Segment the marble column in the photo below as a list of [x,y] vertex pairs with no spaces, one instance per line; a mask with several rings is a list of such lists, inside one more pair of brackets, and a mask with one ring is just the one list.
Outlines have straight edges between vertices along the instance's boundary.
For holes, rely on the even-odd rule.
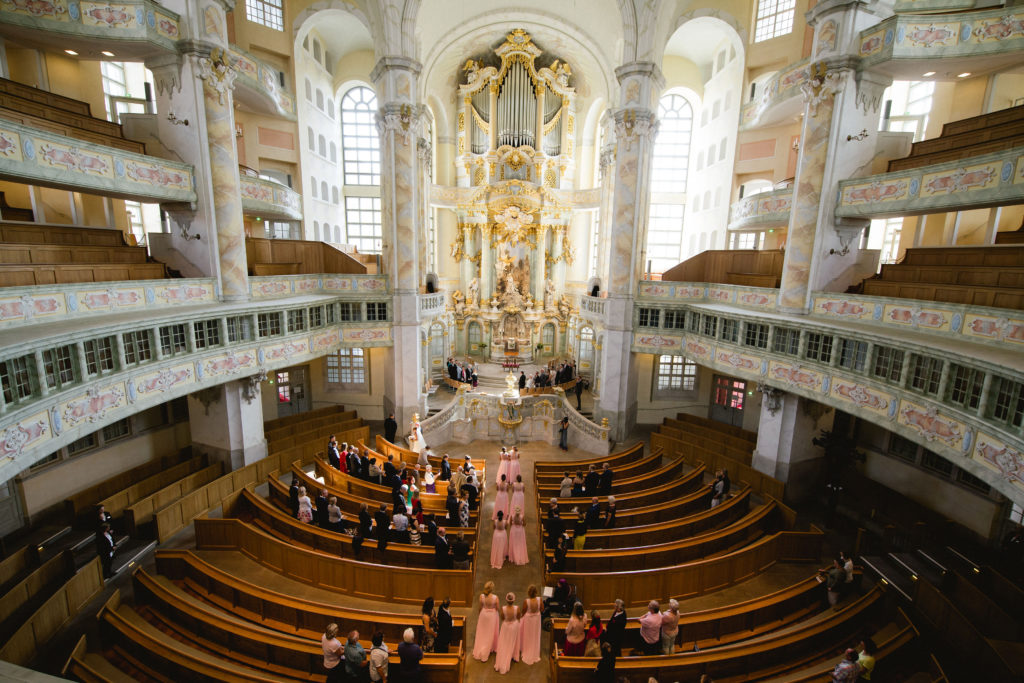
[[869,221],[837,221],[834,215],[838,180],[869,174],[878,139],[876,131],[882,92],[892,80],[887,76],[857,71],[858,31],[878,20],[862,4],[853,0],[840,0],[832,3],[823,3],[808,13],[808,22],[815,29],[814,56],[808,81],[803,84],[804,110],[799,153],[778,306],[781,311],[804,314],[809,311],[812,292],[817,290],[842,291],[875,271],[877,252],[860,252],[857,240]]
[[607,269],[605,316],[600,349],[595,351],[600,394],[595,405],[594,419],[608,418],[613,440],[624,439],[635,424],[637,408],[637,374],[635,354],[631,352],[633,303],[640,276],[647,229],[653,144],[657,129],[656,102],[665,82],[656,63],[634,62],[620,67],[615,71],[620,85],[620,107],[613,112],[615,127],[615,158],[611,191],[611,210],[608,222],[609,254]]
[[215,50],[209,57],[196,57],[201,77],[204,83],[204,108],[205,112],[218,251],[219,255],[221,294],[225,301],[247,300],[249,296],[245,239],[233,110],[232,88],[237,72],[226,62],[226,55],[221,51]]
[[539,307],[543,306],[544,289],[547,256],[548,252],[547,245],[548,236],[551,231],[549,225],[541,223],[537,228],[536,235],[536,245],[534,249],[533,262],[531,273],[531,288],[533,297]]
[[[463,247],[463,255],[460,265],[460,272],[461,288],[465,295],[468,290],[468,285],[473,276],[473,268],[474,264],[471,258],[473,250],[473,225],[464,223],[460,225],[460,230]],[[467,305],[471,303],[467,301]]]
[[566,254],[564,248],[564,240],[570,227],[566,225],[557,225],[552,226],[551,249],[551,267],[547,278],[553,281],[556,296],[560,296],[565,290]]
[[264,437],[262,403],[259,396],[261,377],[255,376],[198,391],[188,396],[189,422],[193,447],[198,452],[206,453],[213,462],[222,461],[226,472],[235,470],[267,456],[267,445]]
[[486,308],[494,290],[494,257],[493,250],[490,244],[492,230],[492,226],[486,222],[479,225],[480,251],[480,308]]
[[822,450],[812,444],[812,440],[818,436],[821,429],[831,428],[834,411],[823,405],[777,389],[766,388],[762,400],[756,447],[752,460],[753,468],[786,483],[787,499],[794,501],[803,501],[814,494],[813,486],[817,483],[823,456]]
[[418,269],[422,281],[425,286],[427,272],[431,270],[430,250],[437,246],[430,243],[429,232],[432,226],[429,201],[429,194],[433,179],[432,169],[433,151],[431,141],[421,137],[417,142],[417,159],[421,190],[418,194],[418,219],[424,233],[424,247],[418,251]]
[[381,156],[382,264],[392,291],[392,345],[385,365],[390,369],[384,381],[384,412],[394,411],[400,425],[408,424],[414,413],[426,414],[424,386],[426,377],[420,351],[418,293],[425,274],[421,272],[419,254],[426,250],[426,228],[420,210],[420,195],[425,191],[423,174],[419,173],[417,145],[422,127],[422,107],[414,100],[421,65],[414,60],[401,56],[384,56],[378,62],[371,73],[380,105],[377,117]]

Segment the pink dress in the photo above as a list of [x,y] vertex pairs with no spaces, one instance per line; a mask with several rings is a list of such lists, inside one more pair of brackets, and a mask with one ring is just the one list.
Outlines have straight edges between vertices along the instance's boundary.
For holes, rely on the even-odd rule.
[[492,568],[500,570],[508,553],[508,534],[503,520],[495,521],[495,528],[492,539],[492,544],[490,560]]
[[499,511],[503,513],[506,519],[509,517],[509,508],[508,485],[498,482],[494,505],[492,512],[492,520],[495,520]]
[[506,451],[499,453],[499,465],[495,479],[496,483],[501,481],[501,477],[504,473],[508,481],[509,461],[509,455]]
[[511,528],[509,535],[508,557],[511,562],[517,565],[524,565],[529,563],[527,551],[527,541],[525,531],[525,527],[521,518],[511,523]]
[[518,618],[519,607],[515,605],[506,605],[501,609],[502,620],[498,642],[495,666],[495,670],[502,674],[507,673],[513,659],[518,660],[521,646],[520,637],[520,624]]
[[498,597],[493,594],[487,595],[481,594],[479,600],[481,608],[477,623],[473,650],[472,654],[474,658],[480,661],[486,661],[492,652],[497,651],[499,630]]
[[541,599],[537,597],[525,601],[524,613],[520,622],[521,636],[521,648],[520,661],[527,665],[535,663],[540,660],[541,640],[542,627],[541,622]]
[[508,509],[507,515],[509,514],[514,515],[517,508],[525,520],[525,497],[524,493],[525,485],[519,482],[512,483],[512,491],[511,502]]
[[518,451],[511,451],[509,454],[509,460],[507,468],[507,480],[510,482],[515,482],[518,475],[521,475],[520,458]]

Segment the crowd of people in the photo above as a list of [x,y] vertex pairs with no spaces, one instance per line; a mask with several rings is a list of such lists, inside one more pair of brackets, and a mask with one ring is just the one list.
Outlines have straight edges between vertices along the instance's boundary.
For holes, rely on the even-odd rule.
[[519,389],[530,389],[564,384],[576,377],[576,366],[574,361],[567,360],[556,362],[552,361],[548,366],[538,369],[533,375],[527,376],[525,371],[521,371],[518,381]]
[[479,661],[487,661],[491,654],[495,654],[495,671],[506,674],[510,669],[513,660],[529,665],[540,661],[542,604],[536,586],[530,585],[527,591],[527,598],[519,605],[513,592],[506,593],[503,605],[494,591],[494,583],[488,580],[478,600],[480,611],[478,618],[472,656]]
[[474,388],[478,386],[478,376],[476,363],[472,361],[456,361],[453,357],[449,357],[446,362],[446,371],[449,378],[458,382],[471,384]]

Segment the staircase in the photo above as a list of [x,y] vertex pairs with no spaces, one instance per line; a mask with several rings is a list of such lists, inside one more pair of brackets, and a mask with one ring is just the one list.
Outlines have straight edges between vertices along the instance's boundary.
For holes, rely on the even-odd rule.
[[1024,145],[1024,105],[944,124],[940,137],[913,143],[910,156],[890,161],[888,165],[888,172],[900,171],[997,152]]

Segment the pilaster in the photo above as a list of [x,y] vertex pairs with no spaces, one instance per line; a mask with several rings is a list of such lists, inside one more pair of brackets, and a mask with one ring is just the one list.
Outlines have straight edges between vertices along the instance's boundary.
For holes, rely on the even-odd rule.
[[261,380],[259,375],[251,377],[205,389],[188,396],[189,422],[193,446],[197,451],[208,453],[212,462],[220,461],[224,463],[225,471],[232,471],[266,457],[268,449],[264,435],[262,402],[259,398]]
[[822,428],[831,426],[832,409],[792,394],[773,388],[764,388],[758,432],[757,444],[752,461],[753,468],[786,483],[787,500],[796,501],[804,500],[814,494],[814,487],[818,480],[824,454],[812,442]]

